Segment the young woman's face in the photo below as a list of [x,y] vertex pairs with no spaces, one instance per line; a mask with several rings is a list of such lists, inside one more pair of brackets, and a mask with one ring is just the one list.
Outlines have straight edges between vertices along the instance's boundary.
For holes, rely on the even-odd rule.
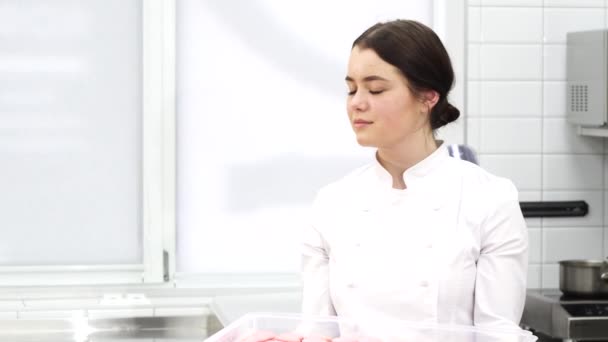
[[428,109],[422,101],[414,96],[408,87],[406,79],[397,68],[384,61],[371,49],[361,49],[356,46],[352,50],[349,60],[346,81],[348,87],[347,110],[349,119],[359,144],[363,146],[371,146],[381,148],[389,148],[406,141],[415,133],[420,133],[420,130],[430,130]]

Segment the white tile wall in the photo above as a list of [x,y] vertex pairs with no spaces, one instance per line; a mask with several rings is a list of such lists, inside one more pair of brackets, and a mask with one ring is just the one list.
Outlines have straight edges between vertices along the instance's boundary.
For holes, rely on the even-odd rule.
[[480,53],[480,44],[469,44],[468,47],[467,56],[468,60],[467,65],[467,74],[470,79],[479,79],[481,74]]
[[542,263],[541,250],[541,228],[528,228],[529,244],[529,263],[533,264]]
[[541,278],[541,284],[542,288],[559,288],[559,265],[556,263],[546,263],[542,265]]
[[477,101],[481,103],[479,115],[484,116],[502,116],[513,117],[517,116],[528,117],[542,116],[542,83],[538,81],[528,82],[522,82],[504,81],[496,82],[488,81],[486,82],[476,82],[477,89],[476,93],[471,94],[470,101]]
[[494,119],[481,119],[481,130],[480,153],[541,153],[541,137],[538,133],[541,129],[541,118],[520,118],[516,119],[506,118],[498,118]]
[[[608,156],[607,158],[606,155],[604,157],[604,170],[606,171],[604,174],[604,183],[603,187],[604,189],[608,189]],[[608,219],[608,208],[606,208],[606,218]],[[605,147],[605,153],[608,152],[608,148]],[[608,220],[607,220],[604,222],[608,223]]]
[[541,274],[542,270],[540,264],[530,264],[528,267],[528,275],[527,284],[528,288],[540,288],[541,286]]
[[578,153],[603,154],[604,150],[604,145],[603,140],[593,137],[579,135],[576,126],[569,124],[565,118],[546,118],[543,122],[543,153]]
[[606,256],[608,249],[608,231],[605,227],[604,229],[604,255]]
[[[511,8],[481,7],[481,40],[484,42],[531,42],[540,43],[543,37],[542,14],[542,8]],[[509,30],[504,29],[509,26]]]
[[540,80],[542,75],[542,49],[540,45],[510,45],[482,44],[480,48],[480,77],[484,79],[519,80]]
[[605,4],[605,0],[544,0],[544,6],[547,7],[601,7],[603,8]]
[[558,45],[548,45],[544,46],[543,65],[543,74],[544,80],[566,80],[566,44],[560,44]]
[[[543,229],[542,237],[543,239],[543,261],[548,262],[558,262],[559,260],[574,259],[603,259],[603,227],[590,228],[572,227],[570,228],[551,228]],[[572,241],[578,241],[573,244]]]
[[469,25],[468,28],[468,42],[481,42],[481,9],[478,7],[469,7],[468,12],[468,21]]
[[579,155],[569,154],[567,155],[545,155],[543,159],[543,190],[574,190],[578,189],[591,190],[595,190],[602,189],[604,173],[603,166],[603,155]]
[[547,81],[543,83],[543,115],[546,117],[566,117],[566,82],[562,81],[556,82]]
[[572,31],[578,31],[605,28],[605,10],[602,8],[546,8],[544,14],[544,32],[545,42],[550,43],[566,43],[566,33]]
[[543,2],[543,0],[481,0],[481,5],[486,6],[537,6],[541,6]]
[[511,179],[519,190],[541,190],[541,155],[508,154],[500,155],[494,155],[480,154],[478,159],[481,166],[487,170],[497,175]]
[[589,214],[583,217],[551,218],[526,218],[530,240],[530,263],[528,273],[528,287],[558,288],[558,260],[574,258],[600,258],[608,255],[608,169],[608,139],[579,136],[576,128],[566,121],[566,33],[570,31],[608,28],[608,0],[469,0],[469,40],[467,112],[467,142],[478,151],[481,166],[494,173],[511,179],[518,188],[520,201],[558,201],[585,200],[589,206]]
[[481,137],[480,135],[481,129],[480,124],[481,126],[481,119],[477,118],[468,118],[467,121],[467,144],[472,147],[474,151],[478,153],[480,149],[480,141]]
[[467,110],[465,114],[468,118],[478,116],[481,114],[481,82],[477,81],[469,81],[467,84]]

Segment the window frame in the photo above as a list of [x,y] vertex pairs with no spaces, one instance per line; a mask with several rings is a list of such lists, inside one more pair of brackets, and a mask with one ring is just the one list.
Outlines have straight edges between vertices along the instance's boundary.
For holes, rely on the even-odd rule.
[[142,166],[142,216],[140,221],[142,225],[142,242],[143,260],[142,264],[4,266],[0,266],[0,286],[100,285],[157,284],[170,280],[170,273],[166,265],[175,251],[175,166],[176,162],[175,141],[175,14],[176,0],[142,0],[142,149],[140,159]]

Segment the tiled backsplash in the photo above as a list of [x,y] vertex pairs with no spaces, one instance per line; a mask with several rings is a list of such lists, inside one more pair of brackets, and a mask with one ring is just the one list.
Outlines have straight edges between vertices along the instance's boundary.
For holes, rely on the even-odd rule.
[[608,178],[607,143],[601,138],[579,136],[575,128],[566,121],[565,101],[566,77],[566,32],[573,31],[608,28],[608,0],[468,0],[467,127],[467,142],[478,151],[480,164],[491,172],[510,178],[520,190],[520,199],[524,201],[551,200],[585,200],[590,206],[587,217],[527,219],[530,238],[529,287],[558,287],[558,260],[576,258],[602,258],[608,255],[608,213],[607,182]]

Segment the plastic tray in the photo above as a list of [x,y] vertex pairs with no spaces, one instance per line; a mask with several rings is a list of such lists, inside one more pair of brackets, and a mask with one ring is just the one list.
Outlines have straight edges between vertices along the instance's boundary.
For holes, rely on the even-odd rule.
[[254,331],[270,331],[277,334],[289,332],[297,332],[306,336],[322,336],[330,338],[341,337],[351,337],[362,341],[393,342],[418,342],[423,341],[434,342],[496,342],[500,341],[517,342],[533,342],[538,339],[528,331],[517,329],[481,328],[469,326],[411,322],[398,320],[375,322],[370,321],[363,324],[357,324],[347,319],[335,317],[317,317],[294,314],[249,313],[208,338],[205,342],[236,342]]

